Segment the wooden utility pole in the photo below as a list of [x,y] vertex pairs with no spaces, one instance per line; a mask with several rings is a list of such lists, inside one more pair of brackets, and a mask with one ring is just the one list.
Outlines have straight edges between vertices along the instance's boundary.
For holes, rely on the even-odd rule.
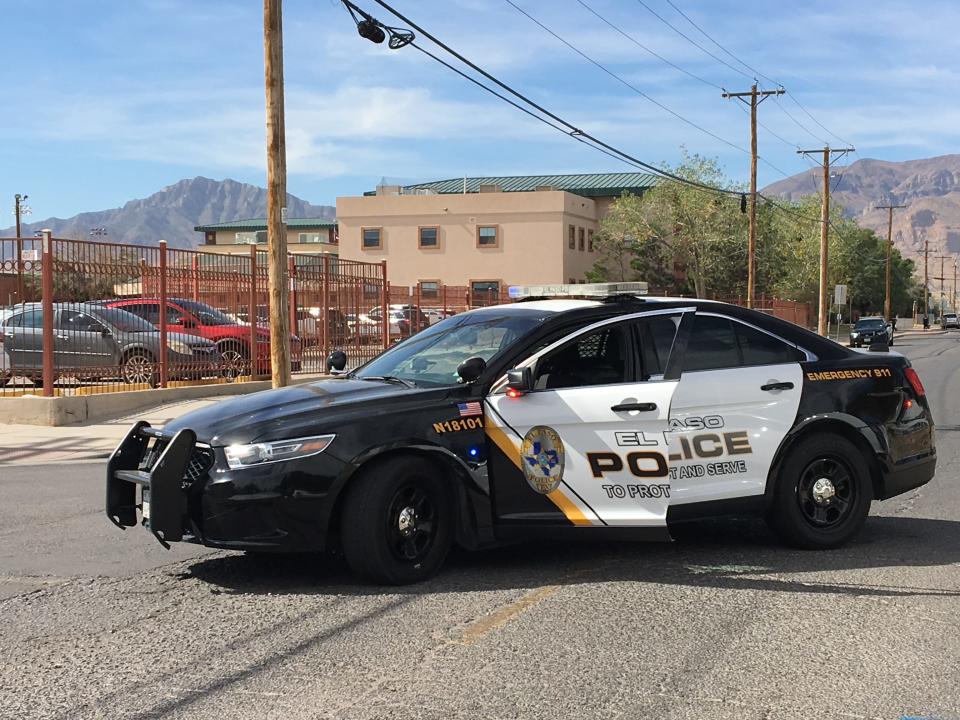
[[906,205],[888,205],[886,206],[876,206],[876,209],[888,209],[888,230],[886,254],[886,269],[885,292],[884,317],[890,322],[892,311],[892,228],[893,213],[894,209],[901,209],[906,207]]
[[929,293],[928,282],[929,279],[928,274],[929,242],[928,238],[924,234],[924,300],[923,315],[925,319],[928,317],[929,309],[929,302],[928,297]]
[[944,263],[946,259],[951,259],[951,256],[943,255],[935,256],[934,260],[939,259],[941,263],[940,276],[933,278],[940,281],[940,317],[942,318],[946,299],[945,286],[946,277],[944,271]]
[[819,287],[818,292],[818,334],[827,336],[829,303],[828,298],[828,241],[829,219],[830,183],[830,167],[832,154],[837,153],[841,157],[850,152],[854,152],[855,148],[833,149],[827,146],[820,150],[797,150],[798,154],[809,155],[822,152],[823,183],[822,198],[820,259]]
[[25,303],[24,290],[23,267],[23,246],[21,222],[22,205],[22,201],[26,200],[28,196],[17,193],[15,196],[15,208],[14,212],[16,220],[16,256],[14,259],[14,266],[17,270],[17,303]]
[[[267,213],[270,346],[272,384],[274,388],[288,386],[291,380],[290,335],[288,303],[288,287],[286,278],[287,252],[285,207],[286,199],[286,177],[282,24],[282,0],[264,0],[264,39],[267,151],[267,188],[268,192]],[[251,323],[256,324],[256,308],[251,306]]]
[[781,88],[770,91],[758,91],[756,82],[749,92],[732,93],[726,92],[721,93],[723,98],[735,98],[745,102],[744,98],[749,97],[751,124],[751,154],[748,247],[747,299],[747,308],[753,308],[755,296],[755,264],[756,228],[757,170],[757,107],[767,96],[784,94],[785,90]]

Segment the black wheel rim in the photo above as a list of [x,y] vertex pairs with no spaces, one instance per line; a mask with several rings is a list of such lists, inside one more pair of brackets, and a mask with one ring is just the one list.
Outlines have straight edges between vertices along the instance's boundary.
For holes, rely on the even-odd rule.
[[436,538],[438,526],[438,508],[432,494],[422,481],[412,480],[399,487],[389,504],[386,518],[388,545],[394,558],[406,563],[416,564],[424,559],[432,548]]
[[811,461],[801,475],[797,487],[797,499],[804,520],[810,525],[818,529],[832,529],[843,523],[850,515],[855,504],[858,490],[853,474],[847,464],[839,458],[822,457]]

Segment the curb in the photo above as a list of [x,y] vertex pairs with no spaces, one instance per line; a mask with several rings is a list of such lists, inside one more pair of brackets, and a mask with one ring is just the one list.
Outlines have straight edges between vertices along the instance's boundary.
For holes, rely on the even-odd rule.
[[[0,398],[0,424],[15,424],[49,426],[60,426],[127,416],[158,406],[181,400],[234,396],[264,391],[273,388],[270,379],[262,381],[196,385],[80,395],[47,397],[32,395]],[[295,376],[291,384],[296,385],[323,379],[326,375]]]

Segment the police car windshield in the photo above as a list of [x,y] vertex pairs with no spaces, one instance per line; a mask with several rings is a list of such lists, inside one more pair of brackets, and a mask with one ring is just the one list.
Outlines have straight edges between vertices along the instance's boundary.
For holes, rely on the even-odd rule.
[[459,382],[457,367],[467,358],[480,357],[489,363],[492,358],[539,325],[545,316],[542,312],[515,309],[507,312],[486,311],[455,316],[439,322],[418,334],[398,344],[354,373],[353,377],[364,378],[391,377],[406,380],[422,387],[438,387],[454,385]]

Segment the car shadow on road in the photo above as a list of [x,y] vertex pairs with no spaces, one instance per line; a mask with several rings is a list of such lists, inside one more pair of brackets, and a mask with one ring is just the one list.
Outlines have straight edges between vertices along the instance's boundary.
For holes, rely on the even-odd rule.
[[834,594],[861,596],[960,596],[960,588],[915,586],[915,575],[905,569],[960,564],[960,521],[899,517],[870,517],[858,540],[845,547],[829,551],[802,551],[782,546],[759,519],[718,519],[681,525],[674,533],[674,544],[574,541],[530,542],[477,552],[453,550],[438,577],[416,585],[396,588],[359,584],[338,557],[307,555],[221,555],[198,559],[180,577],[197,579],[210,585],[213,592],[252,594],[395,595],[526,589],[558,584],[626,582],[774,592]]

